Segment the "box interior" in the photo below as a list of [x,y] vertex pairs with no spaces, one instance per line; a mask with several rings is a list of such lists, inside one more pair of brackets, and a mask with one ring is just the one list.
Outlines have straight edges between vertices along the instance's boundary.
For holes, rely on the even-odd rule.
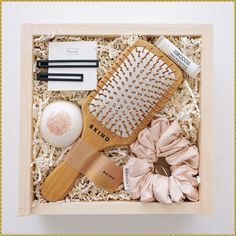
[[[35,65],[36,60],[48,58],[48,42],[95,40],[98,42],[98,57],[101,66],[98,69],[98,80],[101,78],[120,52],[127,46],[139,38],[141,38],[155,44],[155,40],[160,36],[127,35],[116,36],[112,37],[100,36],[95,37],[91,36],[71,35],[35,35],[33,38],[33,87],[32,130],[33,134],[32,141],[32,173],[33,207],[46,202],[40,194],[40,188],[44,179],[58,164],[62,159],[64,155],[70,148],[62,150],[53,147],[45,142],[40,135],[38,128],[41,112],[49,102],[62,99],[71,101],[80,106],[83,100],[88,93],[86,92],[48,92],[46,82],[40,82],[35,80],[35,76],[37,72]],[[183,132],[183,136],[187,137],[193,145],[198,145],[198,133],[200,122],[200,77],[193,79],[183,72],[185,81],[167,104],[156,116],[156,118],[165,117],[171,120],[178,119],[180,123]],[[122,184],[115,193],[111,194],[97,187],[86,177],[80,177],[77,181],[73,189],[62,202],[66,203],[77,202],[108,201],[129,201],[136,202],[136,200],[132,200],[128,192],[124,190]],[[166,36],[172,42],[197,64],[201,64],[201,48],[202,42],[200,36],[182,35],[184,36]],[[122,166],[125,164],[129,151],[129,147],[116,147],[104,150],[105,155],[112,159],[117,165]]]

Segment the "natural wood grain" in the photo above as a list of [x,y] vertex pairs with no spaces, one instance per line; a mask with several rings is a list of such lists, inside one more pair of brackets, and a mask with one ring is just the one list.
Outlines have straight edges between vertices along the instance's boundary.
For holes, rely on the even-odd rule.
[[131,24],[127,23],[127,24],[114,23],[110,24],[95,24],[87,23],[89,24],[84,23],[85,24],[33,24],[32,26],[33,34],[36,35],[48,34],[67,35],[83,35],[96,36],[100,35],[104,37],[108,37],[129,34],[137,34],[146,35],[151,37],[156,36],[163,34],[164,35],[180,36],[186,35],[197,36],[201,36],[205,28],[208,28],[209,25],[205,24],[151,24],[147,23],[141,24],[143,23]]
[[212,183],[213,173],[213,141],[213,117],[212,113],[213,101],[212,87],[214,83],[213,82],[213,70],[212,66],[213,56],[213,27],[203,28],[202,38],[202,42],[203,48],[201,58],[201,76],[200,91],[201,123],[199,133],[199,137],[200,165],[199,169],[200,183],[199,192],[200,190],[201,213],[207,215],[211,215],[213,208],[213,187]]
[[143,203],[136,201],[107,201],[105,202],[99,201],[95,202],[82,202],[60,203],[52,203],[40,204],[33,207],[32,212],[33,214],[46,215],[64,215],[68,214],[72,215],[83,214],[91,214],[95,215],[100,214],[132,214],[136,215],[141,214],[197,214],[201,213],[200,202],[186,202],[175,204],[177,203],[171,204],[162,204],[154,202],[152,203]]
[[31,149],[32,133],[31,124],[32,94],[32,60],[33,62],[32,53],[32,27],[29,25],[22,27],[21,38],[22,39],[21,46],[21,52],[22,50],[21,59],[21,70],[20,103],[21,103],[20,110],[20,136],[19,138],[20,142],[19,147],[20,159],[19,164],[20,168],[19,175],[19,215],[29,215],[31,212],[32,192],[32,188],[31,163],[31,155],[32,151]]
[[[42,187],[41,192],[42,196],[49,201],[55,201],[55,196],[59,196],[61,197],[56,199],[58,200],[62,200],[72,188],[74,183],[78,177],[79,176],[79,172],[66,162],[62,161],[55,170],[49,176],[45,181]],[[56,187],[54,186],[60,183],[60,187],[58,188],[54,188]]]

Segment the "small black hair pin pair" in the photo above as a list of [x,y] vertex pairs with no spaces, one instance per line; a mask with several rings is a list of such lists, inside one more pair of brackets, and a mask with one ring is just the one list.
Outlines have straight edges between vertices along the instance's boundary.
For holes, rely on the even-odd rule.
[[[37,68],[97,68],[99,65],[99,61],[97,60],[38,60],[37,63]],[[44,81],[66,81],[83,82],[84,78],[84,75],[79,73],[80,74],[74,73],[46,73],[41,72],[37,73],[37,80]]]

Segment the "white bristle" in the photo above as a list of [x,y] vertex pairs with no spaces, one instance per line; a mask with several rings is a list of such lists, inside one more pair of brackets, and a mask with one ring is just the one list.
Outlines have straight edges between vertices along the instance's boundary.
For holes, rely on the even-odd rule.
[[89,106],[89,112],[103,125],[114,133],[124,138],[129,137],[146,116],[176,79],[172,70],[163,61],[150,51],[143,47],[135,47],[130,53],[126,59],[121,63],[116,71],[93,99]]

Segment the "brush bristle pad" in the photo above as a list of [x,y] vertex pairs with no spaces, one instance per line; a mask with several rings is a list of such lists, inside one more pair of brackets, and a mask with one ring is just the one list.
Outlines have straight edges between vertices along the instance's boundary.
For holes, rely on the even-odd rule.
[[175,74],[162,59],[149,50],[144,47],[139,46],[130,51],[128,56],[124,59],[116,70],[98,92],[89,105],[89,112],[104,126],[112,132],[123,138],[129,137],[132,133],[139,125],[147,115],[164,95],[166,91],[176,80]]

